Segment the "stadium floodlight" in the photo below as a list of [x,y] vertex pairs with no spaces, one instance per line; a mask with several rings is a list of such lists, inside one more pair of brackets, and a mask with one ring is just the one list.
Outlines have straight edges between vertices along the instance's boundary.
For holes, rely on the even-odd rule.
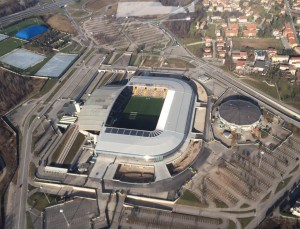
[[186,19],[184,20],[190,21],[191,19],[191,17],[186,17]]
[[149,155],[145,155],[144,158],[146,161],[149,161],[150,158]]
[[261,165],[262,158],[264,154],[264,152],[262,150],[260,153],[261,156],[260,157],[259,166],[258,166],[260,169],[260,163]]
[[63,209],[60,209],[60,214],[61,212],[69,228],[70,225],[64,213]]

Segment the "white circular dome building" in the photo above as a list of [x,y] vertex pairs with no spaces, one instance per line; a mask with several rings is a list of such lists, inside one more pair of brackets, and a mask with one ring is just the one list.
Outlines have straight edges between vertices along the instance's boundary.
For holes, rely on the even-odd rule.
[[249,101],[244,100],[240,99],[233,99],[225,102],[220,105],[219,110],[219,116],[221,123],[226,127],[224,128],[229,129],[233,131],[237,130],[240,131],[248,131],[252,129],[257,126],[260,120],[261,116],[261,114],[260,107]]

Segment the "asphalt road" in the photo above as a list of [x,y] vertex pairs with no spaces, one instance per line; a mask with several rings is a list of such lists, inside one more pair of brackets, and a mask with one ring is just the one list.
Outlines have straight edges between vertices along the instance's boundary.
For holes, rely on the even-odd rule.
[[66,4],[71,3],[74,1],[72,0],[62,0],[56,2],[39,5],[33,6],[35,7],[27,8],[26,10],[15,13],[4,17],[0,17],[0,27],[6,26],[7,25],[18,21],[31,16],[36,15],[53,10],[65,5]]
[[[29,166],[31,159],[31,149],[32,133],[33,131],[39,123],[38,118],[35,118],[31,124],[30,122],[31,118],[35,115],[41,116],[51,107],[55,100],[59,98],[68,89],[73,82],[73,74],[68,80],[52,98],[50,102],[44,106],[44,107],[41,111],[37,112],[40,102],[45,100],[59,85],[59,83],[46,94],[40,98],[34,101],[37,105],[27,116],[24,121],[23,125],[21,125],[20,130],[22,136],[22,140],[20,148],[20,162],[19,167],[17,187],[16,194],[14,200],[14,205],[13,209],[18,209],[14,213],[13,228],[21,229],[25,228],[26,223],[25,219],[26,207],[27,196],[28,178]],[[85,52],[65,74],[63,77],[67,76],[77,64],[81,63],[83,59],[88,53],[91,49],[93,45],[90,45]]]

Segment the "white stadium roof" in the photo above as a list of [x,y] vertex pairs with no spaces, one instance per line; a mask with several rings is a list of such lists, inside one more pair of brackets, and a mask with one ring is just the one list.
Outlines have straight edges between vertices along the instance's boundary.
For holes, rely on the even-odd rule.
[[[168,93],[165,99],[161,113],[155,130],[153,131],[134,130],[112,127],[108,127],[102,125],[95,151],[100,154],[106,154],[136,157],[153,158],[170,154],[177,150],[185,140],[190,128],[191,119],[195,102],[195,95],[189,84],[185,80],[167,77],[134,76],[125,87],[137,85],[146,86],[162,86],[168,88]],[[105,97],[107,100],[106,105],[110,103],[109,107],[106,106],[105,112],[100,115],[101,109],[95,110],[94,109],[93,116],[97,115],[101,116],[94,125],[103,124],[107,118],[109,111],[113,104],[112,98],[114,102],[117,97],[116,93],[119,93],[123,90],[115,90],[110,92],[110,96]],[[105,86],[102,90],[108,90]]]

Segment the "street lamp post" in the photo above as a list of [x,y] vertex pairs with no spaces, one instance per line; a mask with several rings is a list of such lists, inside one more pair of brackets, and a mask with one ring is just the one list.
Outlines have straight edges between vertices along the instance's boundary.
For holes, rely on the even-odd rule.
[[50,204],[49,198],[47,196],[42,187],[41,185],[40,188],[44,194],[49,204]]
[[260,163],[261,165],[262,158],[264,154],[264,152],[262,151],[260,151],[260,157],[259,166],[258,166],[260,169]]
[[60,214],[61,212],[69,228],[70,225],[64,213],[63,209],[60,209]]

